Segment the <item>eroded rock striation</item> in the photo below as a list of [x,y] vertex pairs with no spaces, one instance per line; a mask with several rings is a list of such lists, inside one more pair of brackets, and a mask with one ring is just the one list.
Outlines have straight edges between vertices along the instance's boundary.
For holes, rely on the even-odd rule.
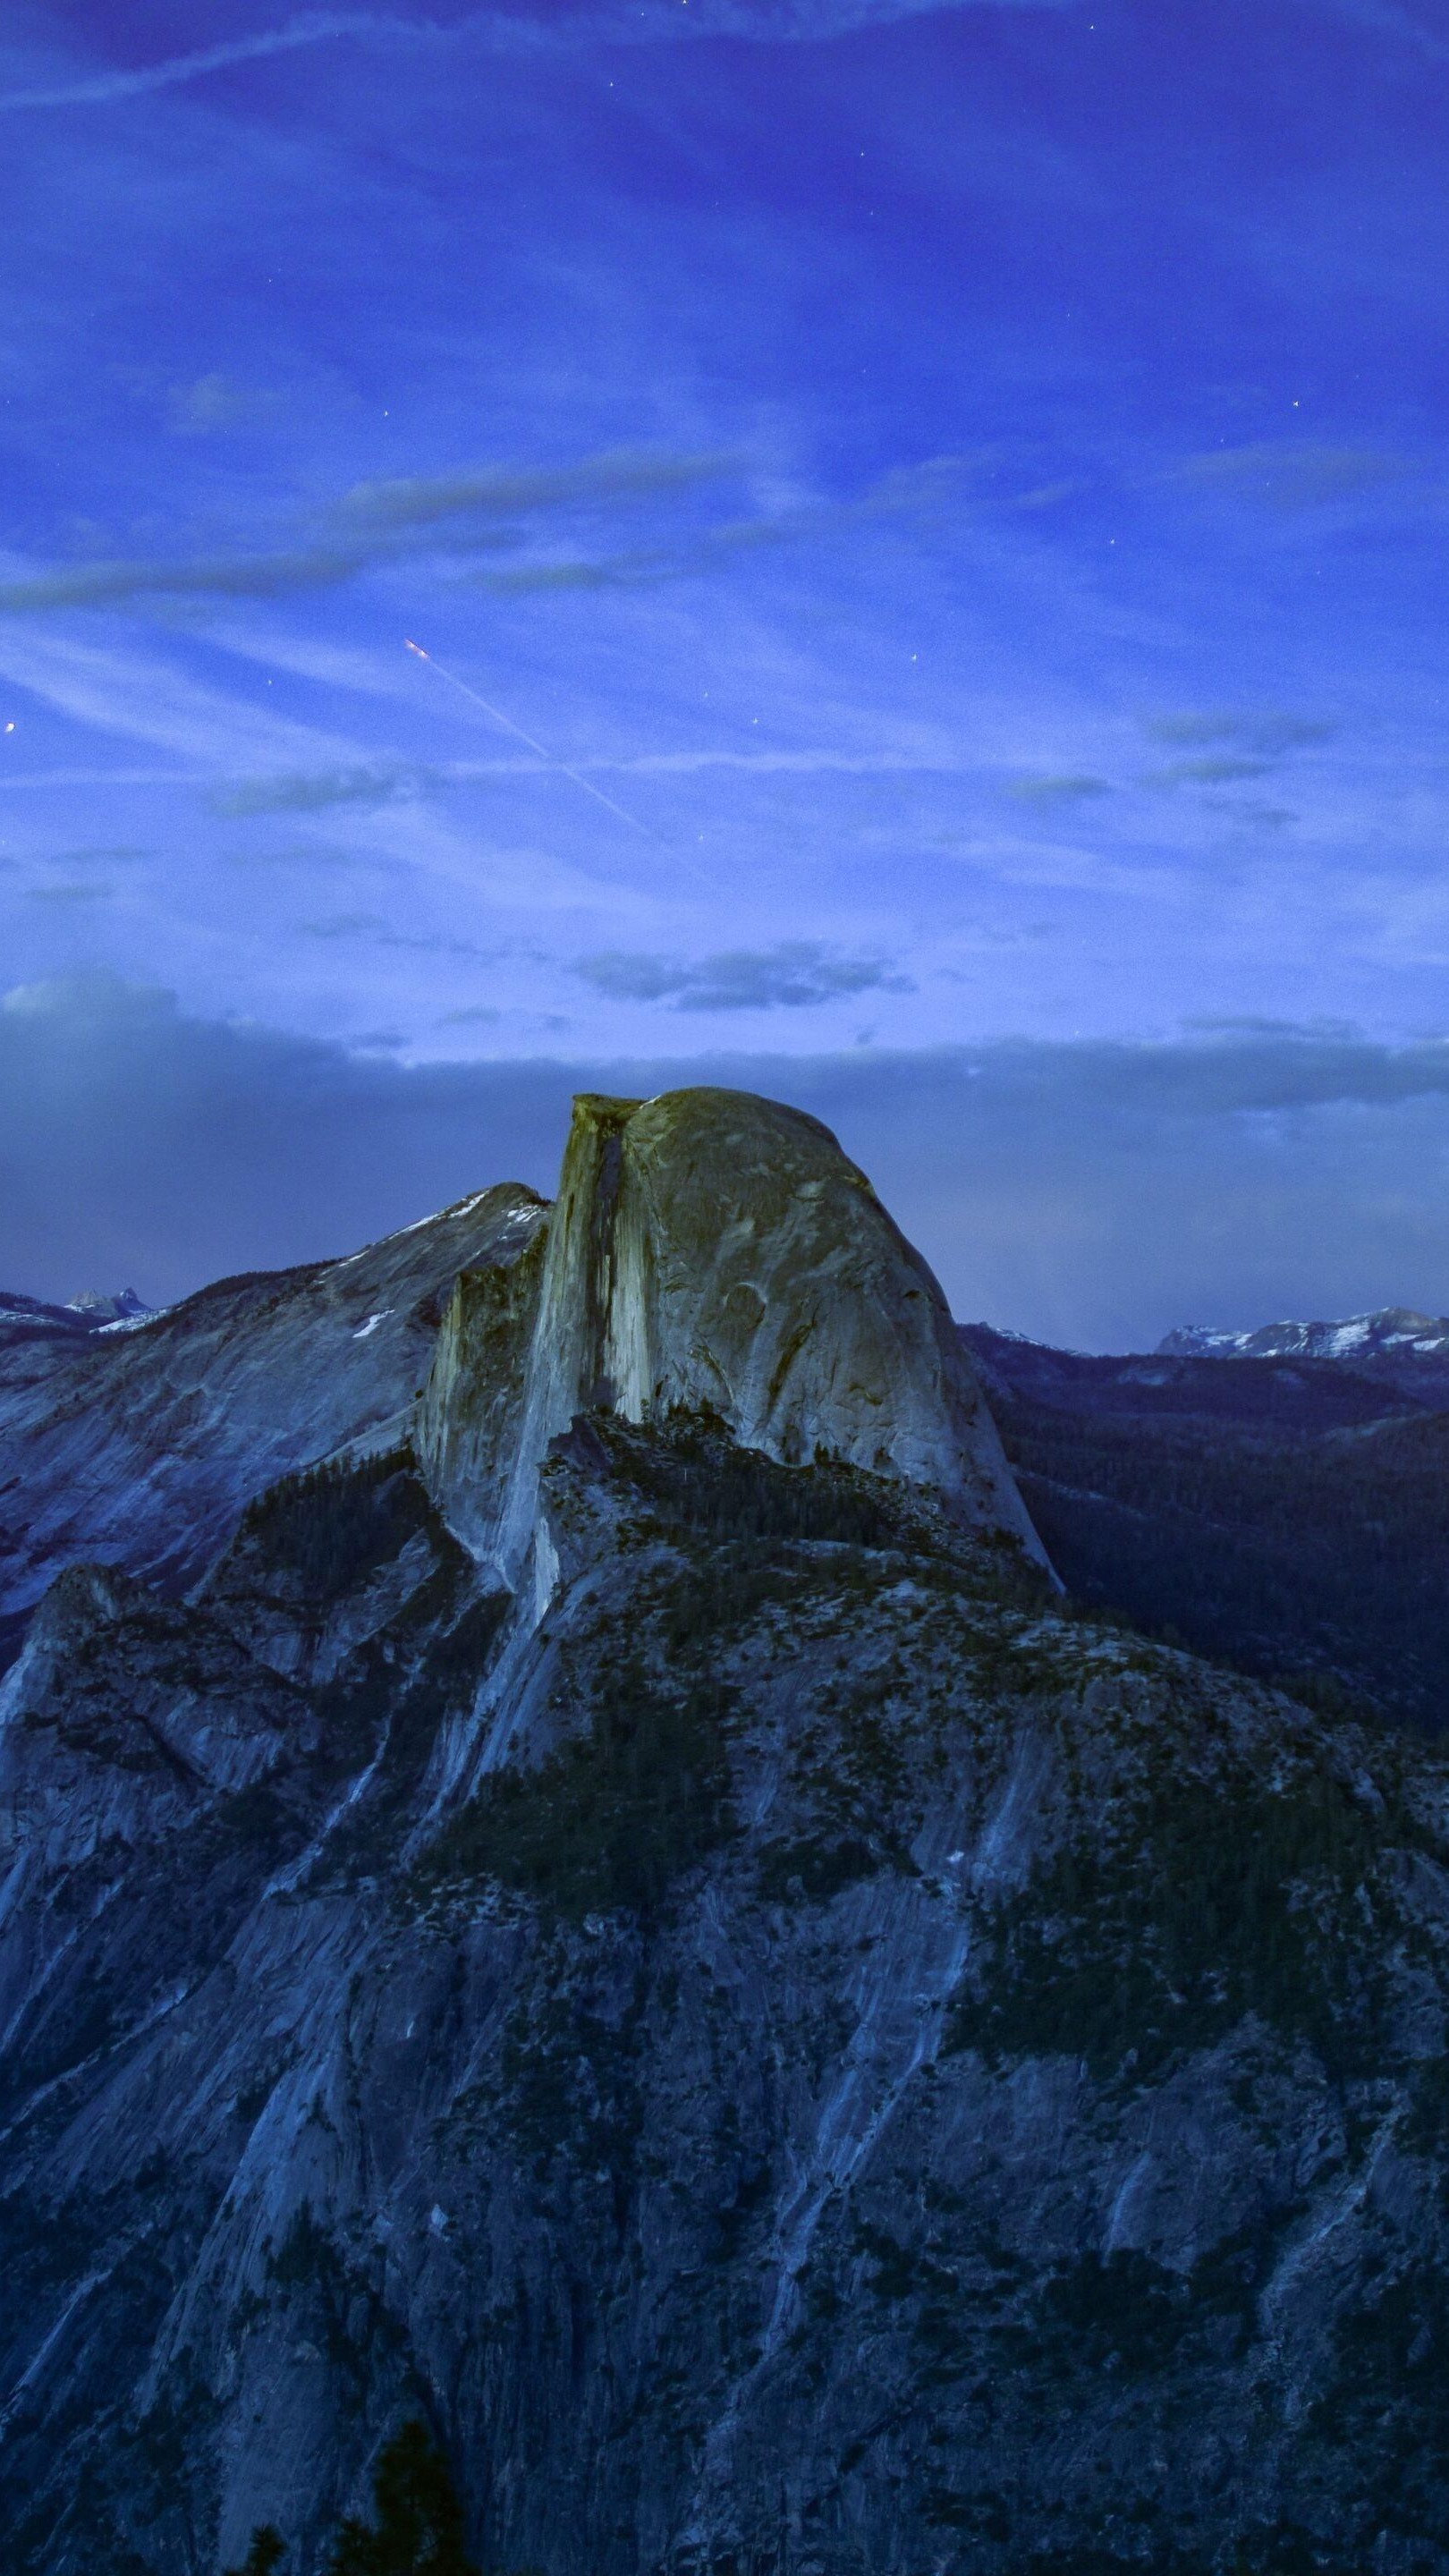
[[1026,2576],[1026,2570],[1448,2569],[1449,1764],[1413,1741],[1321,1719],[1277,1693],[1065,1611],[1030,1544],[968,1378],[941,1361],[935,1288],[819,1128],[729,1093],[583,1106],[557,1213],[520,1225],[518,1258],[466,1261],[413,1440],[357,1446],[259,1491],[191,1597],[170,1600],[116,1568],[70,1568],[49,1594],[0,1693],[0,2514],[12,2563],[36,2576],[210,2576],[273,2519],[306,2576],[401,2416],[423,2409],[450,2449],[482,2564],[507,2576]]
[[737,1441],[790,1465],[826,1455],[934,1490],[969,1525],[1006,1530],[1041,1552],[938,1284],[828,1130],[811,1117],[744,1093],[700,1086],[645,1102],[586,1095],[576,1103],[558,1200],[526,1269],[469,1275],[459,1283],[419,1422],[419,1456],[445,1515],[513,1581],[533,1539],[538,1471],[550,1443],[581,1411],[610,1410],[636,1422],[703,1410],[716,1415]]

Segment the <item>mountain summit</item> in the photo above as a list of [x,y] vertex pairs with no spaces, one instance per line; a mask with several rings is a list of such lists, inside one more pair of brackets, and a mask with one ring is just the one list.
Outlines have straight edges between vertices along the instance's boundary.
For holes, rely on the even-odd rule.
[[99,1328],[116,1321],[133,1321],[147,1318],[155,1311],[142,1300],[134,1289],[128,1287],[118,1293],[106,1294],[93,1290],[83,1291],[67,1301],[67,1311],[91,1320]]
[[247,1504],[277,1478],[346,1450],[383,1448],[413,1433],[432,1495],[463,1542],[512,1587],[531,1548],[538,1472],[550,1442],[578,1412],[603,1406],[635,1421],[676,1408],[714,1410],[734,1438],[792,1464],[823,1451],[935,1491],[962,1523],[999,1528],[1042,1555],[938,1284],[828,1130],[805,1114],[738,1092],[700,1087],[641,1103],[586,1097],[577,1102],[556,1207],[520,1184],[500,1184],[342,1259],[222,1281],[159,1313],[97,1332],[92,1315],[20,1301],[0,1312],[0,1490],[25,1493],[25,1514],[0,1521],[0,1665],[48,1583],[66,1564],[92,1556],[179,1593],[201,1576]]
[[810,1116],[741,1092],[699,1087],[644,1101],[585,1095],[576,1102],[557,1204],[518,1266],[463,1275],[453,1296],[419,1421],[418,1453],[435,1500],[460,1536],[512,1583],[530,1542],[539,1469],[551,1442],[578,1414],[599,1409],[638,1423],[679,1411],[714,1415],[733,1439],[789,1466],[826,1456],[934,1491],[964,1525],[1005,1531],[1042,1555],[938,1284],[829,1131]]

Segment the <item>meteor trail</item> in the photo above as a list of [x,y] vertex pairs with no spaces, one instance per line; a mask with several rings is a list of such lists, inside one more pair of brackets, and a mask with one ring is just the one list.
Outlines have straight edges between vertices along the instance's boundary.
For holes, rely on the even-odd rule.
[[490,703],[473,687],[444,666],[412,639],[404,638],[406,649],[428,665],[493,721],[514,735],[551,767],[562,773],[619,819],[646,838],[657,841],[659,836],[593,784],[589,779],[550,752],[511,718]]

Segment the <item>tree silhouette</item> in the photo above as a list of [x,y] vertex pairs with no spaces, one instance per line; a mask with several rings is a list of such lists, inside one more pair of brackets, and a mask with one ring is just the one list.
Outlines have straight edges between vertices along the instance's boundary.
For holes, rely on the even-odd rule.
[[465,2551],[463,2512],[444,2456],[420,2419],[406,2423],[381,2454],[374,2476],[375,2528],[351,2516],[342,2525],[330,2560],[329,2576],[478,2576]]
[[225,2576],[272,2576],[285,2554],[283,2541],[275,2526],[269,2523],[255,2527],[253,2531],[246,2556],[240,2568],[223,2571]]

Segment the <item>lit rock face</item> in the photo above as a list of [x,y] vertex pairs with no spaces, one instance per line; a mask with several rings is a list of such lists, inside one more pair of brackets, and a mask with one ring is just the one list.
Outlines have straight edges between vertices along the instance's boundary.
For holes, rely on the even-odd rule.
[[793,1465],[823,1454],[936,1491],[967,1526],[1005,1530],[1042,1555],[937,1282],[827,1129],[807,1115],[746,1093],[700,1086],[645,1102],[588,1095],[579,1098],[545,1250],[536,1263],[460,1281],[422,1409],[419,1448],[431,1486],[453,1528],[515,1583],[534,1535],[538,1471],[549,1444],[581,1411],[613,1411],[637,1423],[683,1408],[716,1414],[741,1444]]

